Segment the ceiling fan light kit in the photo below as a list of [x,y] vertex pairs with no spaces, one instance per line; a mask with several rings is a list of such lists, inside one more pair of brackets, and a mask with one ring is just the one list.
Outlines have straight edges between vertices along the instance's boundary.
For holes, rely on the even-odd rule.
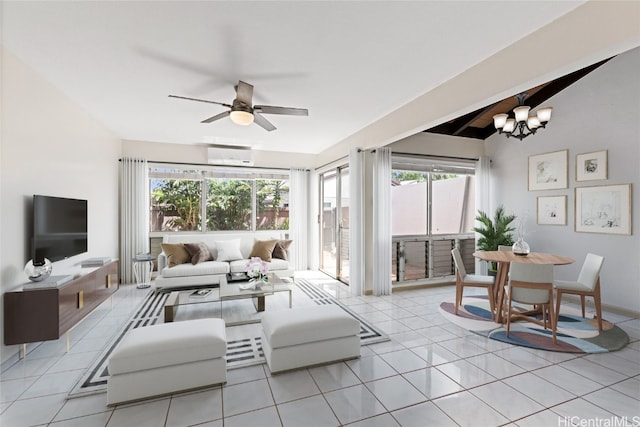
[[535,113],[530,111],[532,108],[523,104],[528,94],[524,93],[517,94],[518,106],[513,110],[515,118],[509,118],[509,115],[505,113],[493,115],[494,125],[500,134],[504,134],[507,138],[512,137],[519,139],[521,141],[528,136],[536,133],[539,128],[545,128],[551,117],[552,107],[541,107]]
[[216,104],[229,108],[230,110],[215,115],[202,121],[201,123],[210,123],[228,116],[233,123],[244,126],[250,125],[254,122],[267,131],[272,131],[276,129],[274,125],[265,118],[262,114],[271,114],[301,116],[308,116],[308,109],[275,106],[259,105],[252,106],[253,86],[240,80],[235,87],[236,97],[231,105],[219,102],[174,95],[169,95],[169,97],[201,102]]
[[239,125],[246,126],[251,125],[254,121],[254,115],[250,112],[239,110],[231,111],[229,116],[232,122]]

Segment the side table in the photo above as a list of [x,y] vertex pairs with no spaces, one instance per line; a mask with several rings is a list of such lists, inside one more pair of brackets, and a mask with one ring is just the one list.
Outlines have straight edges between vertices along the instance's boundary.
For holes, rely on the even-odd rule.
[[153,262],[155,259],[155,257],[149,254],[139,254],[132,258],[133,264],[133,270],[137,285],[136,287],[139,289],[149,288],[151,285],[151,276],[153,268]]

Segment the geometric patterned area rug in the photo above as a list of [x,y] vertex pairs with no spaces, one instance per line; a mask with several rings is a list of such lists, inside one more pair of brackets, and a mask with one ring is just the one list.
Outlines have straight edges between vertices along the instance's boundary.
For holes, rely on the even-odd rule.
[[[93,394],[106,392],[108,374],[108,360],[111,353],[129,330],[163,322],[163,311],[164,303],[168,297],[168,293],[156,293],[151,290],[148,295],[134,312],[123,328],[112,337],[109,343],[93,362],[68,394],[67,398],[74,398]],[[360,322],[360,338],[362,346],[389,340],[389,338],[327,292],[306,279],[296,279],[296,283],[292,284],[293,288],[295,307],[299,305],[320,305],[335,304]],[[228,370],[252,365],[261,364],[265,362],[259,333],[255,334],[255,328],[247,330],[254,331],[250,335],[228,341],[226,358]]]
[[[553,343],[551,330],[543,327],[535,323],[522,320],[512,322],[508,338],[506,334],[506,325],[500,325],[491,320],[489,304],[487,297],[465,297],[458,311],[458,315],[454,315],[454,302],[442,302],[440,306],[440,312],[446,319],[459,326],[477,334],[496,340],[520,346],[550,351],[574,353],[601,353],[619,350],[628,344],[629,338],[625,331],[612,323],[603,319],[603,331],[598,331],[597,319],[583,319],[580,311],[569,307],[561,307],[557,328],[557,343]],[[516,309],[529,310],[531,306],[521,306]]]

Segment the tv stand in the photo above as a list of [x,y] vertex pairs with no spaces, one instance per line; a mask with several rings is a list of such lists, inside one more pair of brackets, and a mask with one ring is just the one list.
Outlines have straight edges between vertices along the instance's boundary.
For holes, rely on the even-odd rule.
[[[69,331],[118,289],[119,277],[118,261],[113,261],[101,267],[95,268],[83,268],[79,276],[58,286],[10,292],[4,293],[4,345],[23,344],[23,358],[25,354],[25,344],[30,343],[57,339]],[[67,334],[67,351],[69,342]]]

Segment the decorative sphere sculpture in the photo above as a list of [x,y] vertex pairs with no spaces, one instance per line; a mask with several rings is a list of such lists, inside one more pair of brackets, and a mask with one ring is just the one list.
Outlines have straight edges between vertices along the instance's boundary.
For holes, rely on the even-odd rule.
[[34,265],[31,259],[25,266],[24,272],[31,281],[37,282],[42,281],[46,279],[51,275],[52,271],[52,264],[49,260],[45,258],[44,260],[44,264],[40,265]]

